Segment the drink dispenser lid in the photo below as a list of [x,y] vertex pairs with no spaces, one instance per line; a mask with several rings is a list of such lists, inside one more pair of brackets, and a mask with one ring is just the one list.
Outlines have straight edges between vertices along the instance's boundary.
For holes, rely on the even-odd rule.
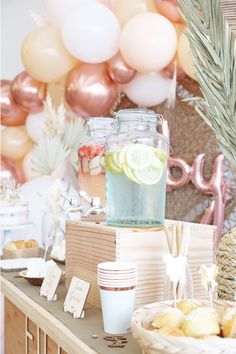
[[124,109],[120,110],[117,112],[113,112],[114,117],[120,121],[118,122],[129,122],[133,121],[138,120],[146,122],[157,125],[158,123],[162,122],[163,118],[162,115],[160,115],[151,110],[144,109],[140,109],[136,108],[138,109]]
[[87,128],[88,130],[105,129],[114,129],[113,122],[114,124],[114,118],[108,117],[92,117],[87,120]]

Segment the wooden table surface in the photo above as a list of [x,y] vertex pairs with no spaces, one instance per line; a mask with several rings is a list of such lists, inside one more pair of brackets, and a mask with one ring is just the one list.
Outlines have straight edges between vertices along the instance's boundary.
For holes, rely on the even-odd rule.
[[[63,307],[66,291],[63,280],[59,285],[57,292],[58,298],[57,302],[48,302],[45,297],[39,297],[39,287],[32,286],[24,278],[14,278],[19,272],[2,272],[1,277],[1,292],[29,318],[34,322],[69,354],[93,354],[97,353],[104,354],[108,353],[133,354],[141,354],[141,350],[131,334],[126,335],[128,342],[124,348],[110,348],[106,345],[109,343],[102,338],[107,335],[103,330],[102,316],[100,311],[94,307],[89,306],[85,308],[85,319],[73,319],[71,313],[64,313]],[[92,338],[93,334],[99,335],[97,339]]]

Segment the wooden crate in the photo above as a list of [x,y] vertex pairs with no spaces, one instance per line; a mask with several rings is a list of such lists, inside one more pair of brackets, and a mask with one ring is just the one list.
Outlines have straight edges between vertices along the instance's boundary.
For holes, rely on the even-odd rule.
[[[163,255],[168,253],[167,243],[165,234],[163,230],[150,229],[145,231],[125,228],[116,228],[108,226],[104,224],[98,224],[91,222],[84,222],[68,221],[66,227],[66,286],[69,286],[72,276],[77,276],[91,283],[91,287],[88,299],[88,302],[100,308],[100,302],[99,289],[97,283],[97,264],[102,262],[111,261],[132,261],[136,263],[138,267],[138,281],[135,308],[140,307],[147,303],[164,300],[164,292],[165,266],[163,260]],[[194,283],[194,298],[205,298],[206,294],[200,283],[200,276],[197,271],[197,267],[203,263],[208,264],[213,262],[214,258],[214,253],[213,251],[216,227],[208,225],[190,223],[189,261]],[[166,220],[166,224],[171,224],[176,223],[176,221]]]

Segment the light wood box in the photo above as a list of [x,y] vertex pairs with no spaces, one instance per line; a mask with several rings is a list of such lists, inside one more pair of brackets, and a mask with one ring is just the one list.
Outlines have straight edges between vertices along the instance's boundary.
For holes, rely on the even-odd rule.
[[[97,264],[102,262],[111,261],[131,261],[136,263],[138,267],[138,284],[136,290],[136,299],[135,308],[142,306],[145,304],[164,300],[164,294],[165,265],[163,261],[163,255],[168,253],[167,243],[165,234],[163,230],[157,231],[153,229],[148,229],[147,231],[124,228],[117,228],[91,222],[68,221],[66,225],[66,286],[69,286],[72,276],[77,276],[86,281],[92,283],[87,302],[100,308],[100,303],[99,288],[97,284]],[[194,284],[194,298],[205,298],[206,294],[200,283],[200,276],[196,270],[200,264],[208,264],[214,262],[214,243],[216,227],[208,225],[190,223],[189,258],[189,262]],[[166,220],[166,224],[171,224],[176,223],[176,221]]]

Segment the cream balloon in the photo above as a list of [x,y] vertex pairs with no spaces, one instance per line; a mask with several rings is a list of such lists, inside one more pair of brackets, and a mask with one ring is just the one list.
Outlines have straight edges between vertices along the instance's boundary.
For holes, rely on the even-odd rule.
[[33,78],[42,82],[50,82],[58,79],[69,71],[75,66],[78,65],[78,60],[73,57],[65,48],[59,31],[58,29],[52,26],[47,26],[45,27],[40,27],[29,34],[25,39],[22,45],[21,51],[21,55],[24,66],[29,75],[33,77]]
[[169,93],[171,82],[169,78],[162,76],[162,74],[158,72],[152,72],[150,73],[140,73],[136,74],[135,78],[129,83],[123,86],[123,90],[130,100],[137,104],[137,105],[142,106],[149,107],[157,105],[161,103],[167,99]]
[[15,162],[23,159],[26,154],[32,149],[32,142],[27,134],[25,127],[21,126],[19,127],[7,127],[2,131],[1,138],[1,153],[3,156],[8,158]]
[[32,151],[30,151],[24,158],[22,162],[22,166],[23,170],[26,180],[30,180],[37,177],[38,175],[34,170],[33,172],[32,161]]
[[54,25],[60,28],[60,27],[63,23],[64,22],[65,18],[70,10],[77,5],[85,3],[97,1],[95,0],[44,0],[44,7],[47,20],[49,23]]
[[140,13],[147,12],[157,12],[157,10],[152,0],[115,0],[114,3],[113,7],[114,9],[113,10],[116,15],[117,16],[121,26],[122,27],[132,18],[136,15]]
[[189,76],[193,79],[196,80],[195,72],[195,68],[194,68],[191,50],[188,38],[187,37],[184,33],[182,33],[179,38],[177,50],[177,54],[178,60],[181,66],[188,76]]
[[161,70],[169,64],[175,55],[177,44],[177,37],[175,29],[171,22],[163,16],[159,15],[159,14],[147,12],[147,13],[138,14],[126,24],[121,34],[120,45],[120,49],[124,59],[130,66],[140,72],[148,72]]
[[116,54],[119,48],[120,27],[117,18],[112,11],[100,3],[95,2],[79,6],[75,8],[68,14],[62,27],[62,35],[64,43],[68,51],[76,58],[87,63],[100,63],[108,60]]
[[35,114],[29,114],[26,121],[25,125],[27,132],[29,136],[33,142],[38,143],[42,139],[44,135],[43,131],[44,123],[44,113],[42,112]]
[[52,100],[52,102],[55,107],[59,106],[62,102],[65,104],[64,100],[65,90],[65,86],[66,80],[68,75],[67,74],[63,76],[58,80],[52,82],[47,85],[47,92],[50,96]]

